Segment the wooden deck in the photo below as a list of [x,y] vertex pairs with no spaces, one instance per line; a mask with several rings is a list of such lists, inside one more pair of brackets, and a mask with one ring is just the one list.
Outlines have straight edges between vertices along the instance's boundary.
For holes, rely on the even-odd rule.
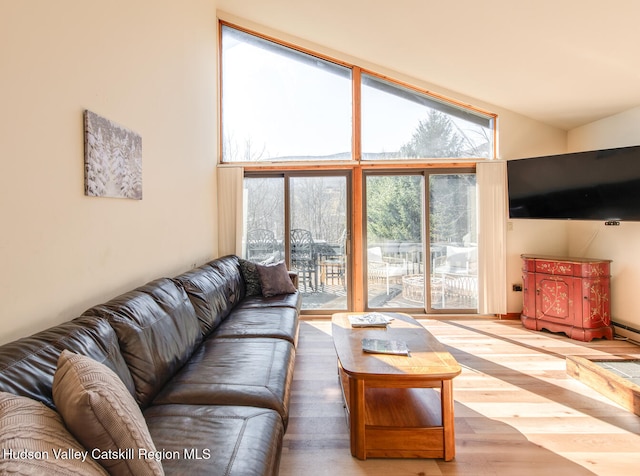
[[538,476],[542,474],[623,476],[637,474],[640,463],[640,418],[585,384],[569,376],[566,371],[566,357],[570,355],[605,359],[611,356],[628,359],[640,359],[640,346],[625,341],[595,340],[589,343],[570,340],[563,335],[525,330],[519,321],[499,321],[482,318],[467,318],[454,320],[421,320],[427,329],[440,340],[464,369],[454,381],[456,444],[456,458],[449,462],[438,459],[369,459],[362,461],[351,456],[348,430],[336,370],[336,358],[331,337],[331,320],[302,321],[291,402],[289,426],[285,437],[280,472],[280,476],[317,475],[342,475],[392,476],[401,475]]

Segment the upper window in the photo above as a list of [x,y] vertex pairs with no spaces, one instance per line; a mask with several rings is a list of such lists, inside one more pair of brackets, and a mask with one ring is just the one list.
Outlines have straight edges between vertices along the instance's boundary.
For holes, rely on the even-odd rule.
[[417,91],[396,84],[368,74],[362,74],[361,86],[362,136],[362,159],[467,158],[491,158],[493,151],[493,117],[482,115]]
[[222,162],[262,162],[348,160],[359,159],[370,160],[456,158],[492,158],[494,153],[494,125],[495,115],[468,108],[424,92],[383,79],[371,73],[353,74],[359,67],[340,64],[222,24],[221,47]]
[[352,85],[350,69],[223,25],[222,32],[222,112],[223,162],[238,162],[304,160],[351,159],[352,129]]

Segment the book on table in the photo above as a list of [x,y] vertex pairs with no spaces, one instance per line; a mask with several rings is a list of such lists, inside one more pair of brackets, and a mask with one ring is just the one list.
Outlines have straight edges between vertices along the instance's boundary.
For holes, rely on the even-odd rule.
[[364,352],[373,353],[399,355],[405,355],[410,356],[410,352],[406,342],[399,340],[376,339],[372,338],[362,338],[362,348]]
[[393,317],[388,316],[381,313],[374,312],[374,313],[351,315],[347,316],[352,327],[386,327],[389,323],[393,321]]

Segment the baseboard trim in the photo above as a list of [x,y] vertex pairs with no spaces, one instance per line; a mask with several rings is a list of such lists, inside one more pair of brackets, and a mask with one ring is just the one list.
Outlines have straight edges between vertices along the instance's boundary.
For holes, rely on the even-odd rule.
[[498,319],[503,320],[519,320],[522,314],[518,313],[508,313],[506,314],[499,314],[497,315]]
[[630,326],[615,322],[611,322],[614,327],[615,335],[627,338],[628,340],[638,344],[640,344],[640,330]]

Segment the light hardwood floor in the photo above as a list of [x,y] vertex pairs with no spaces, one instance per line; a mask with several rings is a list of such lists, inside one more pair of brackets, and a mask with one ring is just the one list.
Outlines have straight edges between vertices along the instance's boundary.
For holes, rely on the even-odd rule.
[[637,475],[640,471],[640,418],[565,373],[565,355],[603,358],[611,355],[640,359],[640,346],[620,340],[609,341],[598,339],[586,344],[557,334],[525,330],[518,320],[501,321],[482,318],[450,320],[421,319],[421,323],[440,340],[463,367],[462,374],[454,379],[456,458],[450,462],[432,459],[371,459],[360,461],[350,456],[348,431],[336,370],[336,358],[331,337],[331,320],[302,320],[291,400],[289,427],[285,436],[280,471],[281,476],[317,475],[428,476],[434,475],[504,476]]

